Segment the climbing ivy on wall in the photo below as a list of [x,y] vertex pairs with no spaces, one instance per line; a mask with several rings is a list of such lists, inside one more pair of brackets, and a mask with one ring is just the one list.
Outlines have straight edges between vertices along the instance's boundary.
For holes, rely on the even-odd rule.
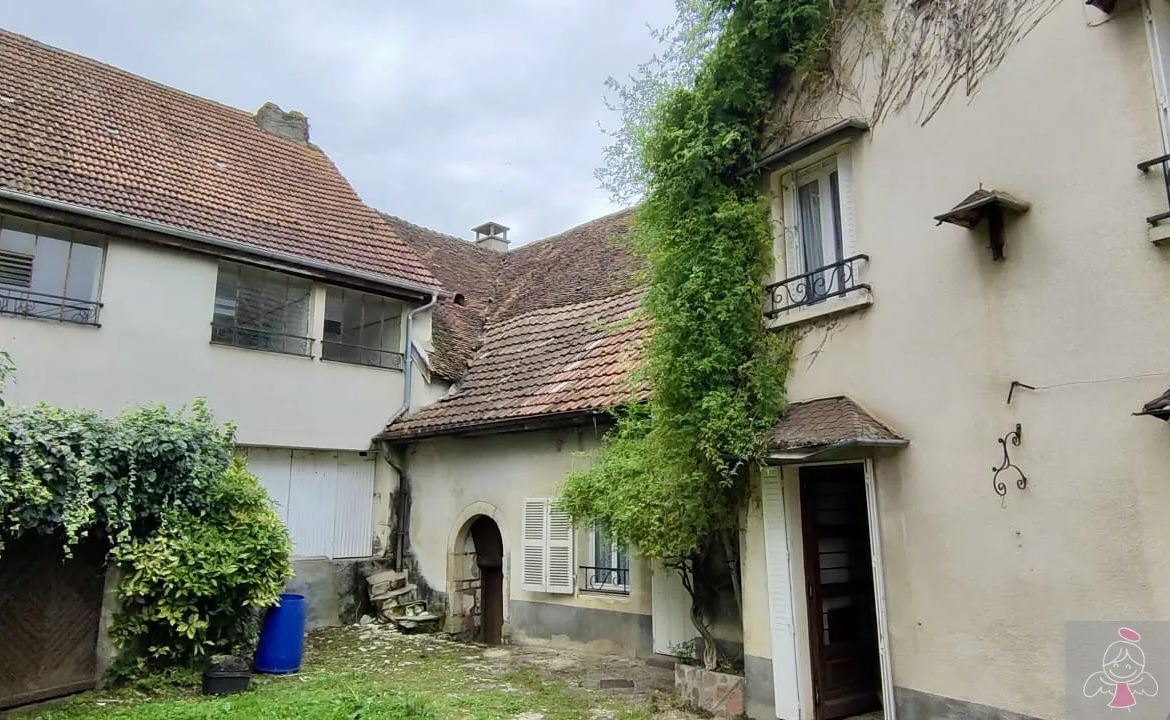
[[42,404],[34,407],[0,407],[0,558],[7,543],[32,533],[60,538],[65,555],[85,539],[106,543],[123,576],[119,591],[121,610],[111,634],[122,649],[122,668],[189,662],[210,652],[239,650],[254,641],[257,608],[273,605],[290,574],[290,540],[264,489],[234,454],[234,429],[217,423],[201,400],[188,411],[171,412],[161,407],[136,409],[111,420],[85,410],[63,410]]
[[649,402],[619,411],[617,424],[587,470],[570,475],[562,491],[562,506],[576,518],[597,521],[616,536],[634,542],[642,556],[666,559],[679,570],[692,597],[692,619],[707,641],[706,665],[715,665],[714,644],[702,618],[712,591],[705,576],[710,554],[721,546],[726,556],[734,556],[734,533],[749,467],[762,456],[762,439],[786,408],[784,387],[792,353],[791,336],[767,332],[762,311],[764,285],[772,264],[772,238],[755,163],[761,154],[765,128],[778,91],[795,75],[817,64],[828,46],[831,12],[827,0],[710,0],[706,3],[684,2],[682,8],[720,26],[691,83],[665,90],[645,117],[649,122],[625,135],[634,138],[644,197],[634,227],[636,247],[650,262],[644,310],[651,324],[642,371],[652,390]]

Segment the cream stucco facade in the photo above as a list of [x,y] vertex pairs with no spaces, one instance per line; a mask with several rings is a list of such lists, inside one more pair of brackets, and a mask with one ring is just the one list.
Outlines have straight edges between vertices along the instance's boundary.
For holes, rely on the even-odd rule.
[[576,528],[574,535],[572,566],[576,581],[571,594],[532,592],[522,589],[522,518],[527,498],[557,498],[562,482],[575,464],[587,461],[581,454],[596,448],[603,429],[589,428],[522,432],[476,437],[454,437],[420,441],[409,446],[405,459],[411,494],[410,547],[420,577],[434,592],[446,594],[449,628],[456,631],[478,627],[478,618],[467,618],[481,601],[474,595],[479,589],[473,556],[476,549],[468,529],[476,519],[487,516],[498,528],[503,544],[504,636],[514,642],[571,644],[592,650],[644,655],[651,652],[651,572],[648,564],[631,552],[627,594],[589,592],[581,566],[590,566],[588,529]]
[[[1169,251],[1152,243],[1146,217],[1167,209],[1161,173],[1138,173],[1136,163],[1163,154],[1145,15],[1137,2],[1121,2],[1109,20],[1078,2],[1059,2],[1015,44],[970,97],[957,90],[925,126],[907,113],[890,113],[848,145],[855,252],[869,255],[863,274],[873,293],[844,313],[792,323],[799,340],[788,388],[790,402],[846,394],[909,439],[909,448],[872,457],[893,682],[900,717],[943,717],[945,710],[983,717],[1064,717],[1064,622],[1076,620],[1150,620],[1170,617],[1170,581],[1161,567],[1170,548],[1169,432],[1164,422],[1132,414],[1170,384]],[[772,683],[768,575],[783,572],[801,590],[799,532],[790,535],[793,570],[770,565],[764,551],[765,514],[757,486],[743,529],[745,642],[750,688],[754,661],[760,685]],[[972,231],[932,220],[981,186],[1005,191],[1031,204],[1029,211],[1007,222],[1005,260],[992,261],[986,223]],[[993,492],[991,469],[1003,459],[999,439],[1020,424],[1024,441],[1010,455],[1029,478],[1022,492],[1009,477],[1006,498]],[[795,601],[801,718],[813,718],[805,610],[799,594]],[[784,203],[774,196],[779,280],[790,266]],[[865,114],[864,103],[842,105],[820,125]],[[755,693],[754,715],[772,714],[768,687]],[[798,469],[787,465],[781,473],[790,494]],[[1006,403],[1012,380],[1037,387],[1017,390]]]

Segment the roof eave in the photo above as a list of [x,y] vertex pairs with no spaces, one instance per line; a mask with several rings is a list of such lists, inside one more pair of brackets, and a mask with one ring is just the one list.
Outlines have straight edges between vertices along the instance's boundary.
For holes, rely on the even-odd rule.
[[567,427],[584,424],[580,421],[589,419],[610,421],[611,415],[606,409],[589,409],[561,413],[524,416],[496,421],[441,427],[413,432],[398,432],[388,429],[374,437],[374,441],[384,441],[394,444],[409,444],[414,442],[442,437],[459,437],[489,435]]
[[894,439],[866,438],[851,438],[837,442],[784,450],[770,450],[766,456],[768,462],[774,464],[805,462],[831,455],[838,455],[848,453],[854,453],[864,455],[884,450],[892,450],[903,449],[909,445],[909,440],[900,438]]
[[0,187],[0,198],[16,202],[117,224],[172,237],[209,248],[225,250],[275,261],[312,271],[321,271],[367,283],[427,296],[450,297],[454,295],[435,286],[430,286],[328,262],[261,247],[228,238],[206,234],[176,226],[23,192]]
[[794,163],[805,157],[809,156],[838,143],[857,137],[869,131],[870,127],[863,119],[850,118],[839,122],[823,130],[808,136],[768,154],[751,167],[751,171],[760,170],[774,170]]

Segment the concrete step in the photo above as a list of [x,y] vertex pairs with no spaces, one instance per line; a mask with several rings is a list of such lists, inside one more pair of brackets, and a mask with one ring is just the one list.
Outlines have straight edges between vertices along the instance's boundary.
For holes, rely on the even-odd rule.
[[392,589],[397,589],[408,584],[408,571],[401,571],[388,570],[372,574],[366,578],[370,594],[372,596],[378,595]]
[[377,594],[371,596],[371,600],[375,603],[379,603],[396,598],[398,598],[414,592],[417,588],[417,585],[409,584],[398,588],[392,589],[387,589]]

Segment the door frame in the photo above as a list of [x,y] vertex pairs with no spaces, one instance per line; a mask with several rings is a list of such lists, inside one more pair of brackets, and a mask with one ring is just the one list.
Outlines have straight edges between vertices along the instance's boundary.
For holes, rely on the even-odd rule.
[[[894,694],[893,669],[890,648],[878,502],[873,458],[784,464],[776,475],[761,472],[761,482],[779,482],[783,498],[783,512],[789,562],[784,570],[788,576],[795,637],[800,641],[795,643],[798,678],[798,702],[801,720],[815,719],[813,663],[804,575],[803,510],[801,506],[799,470],[804,467],[851,464],[862,464],[864,468],[867,520],[870,542],[876,617],[878,632],[878,647],[884,720],[896,720],[896,699]],[[773,568],[768,566],[765,573],[773,572]]]

